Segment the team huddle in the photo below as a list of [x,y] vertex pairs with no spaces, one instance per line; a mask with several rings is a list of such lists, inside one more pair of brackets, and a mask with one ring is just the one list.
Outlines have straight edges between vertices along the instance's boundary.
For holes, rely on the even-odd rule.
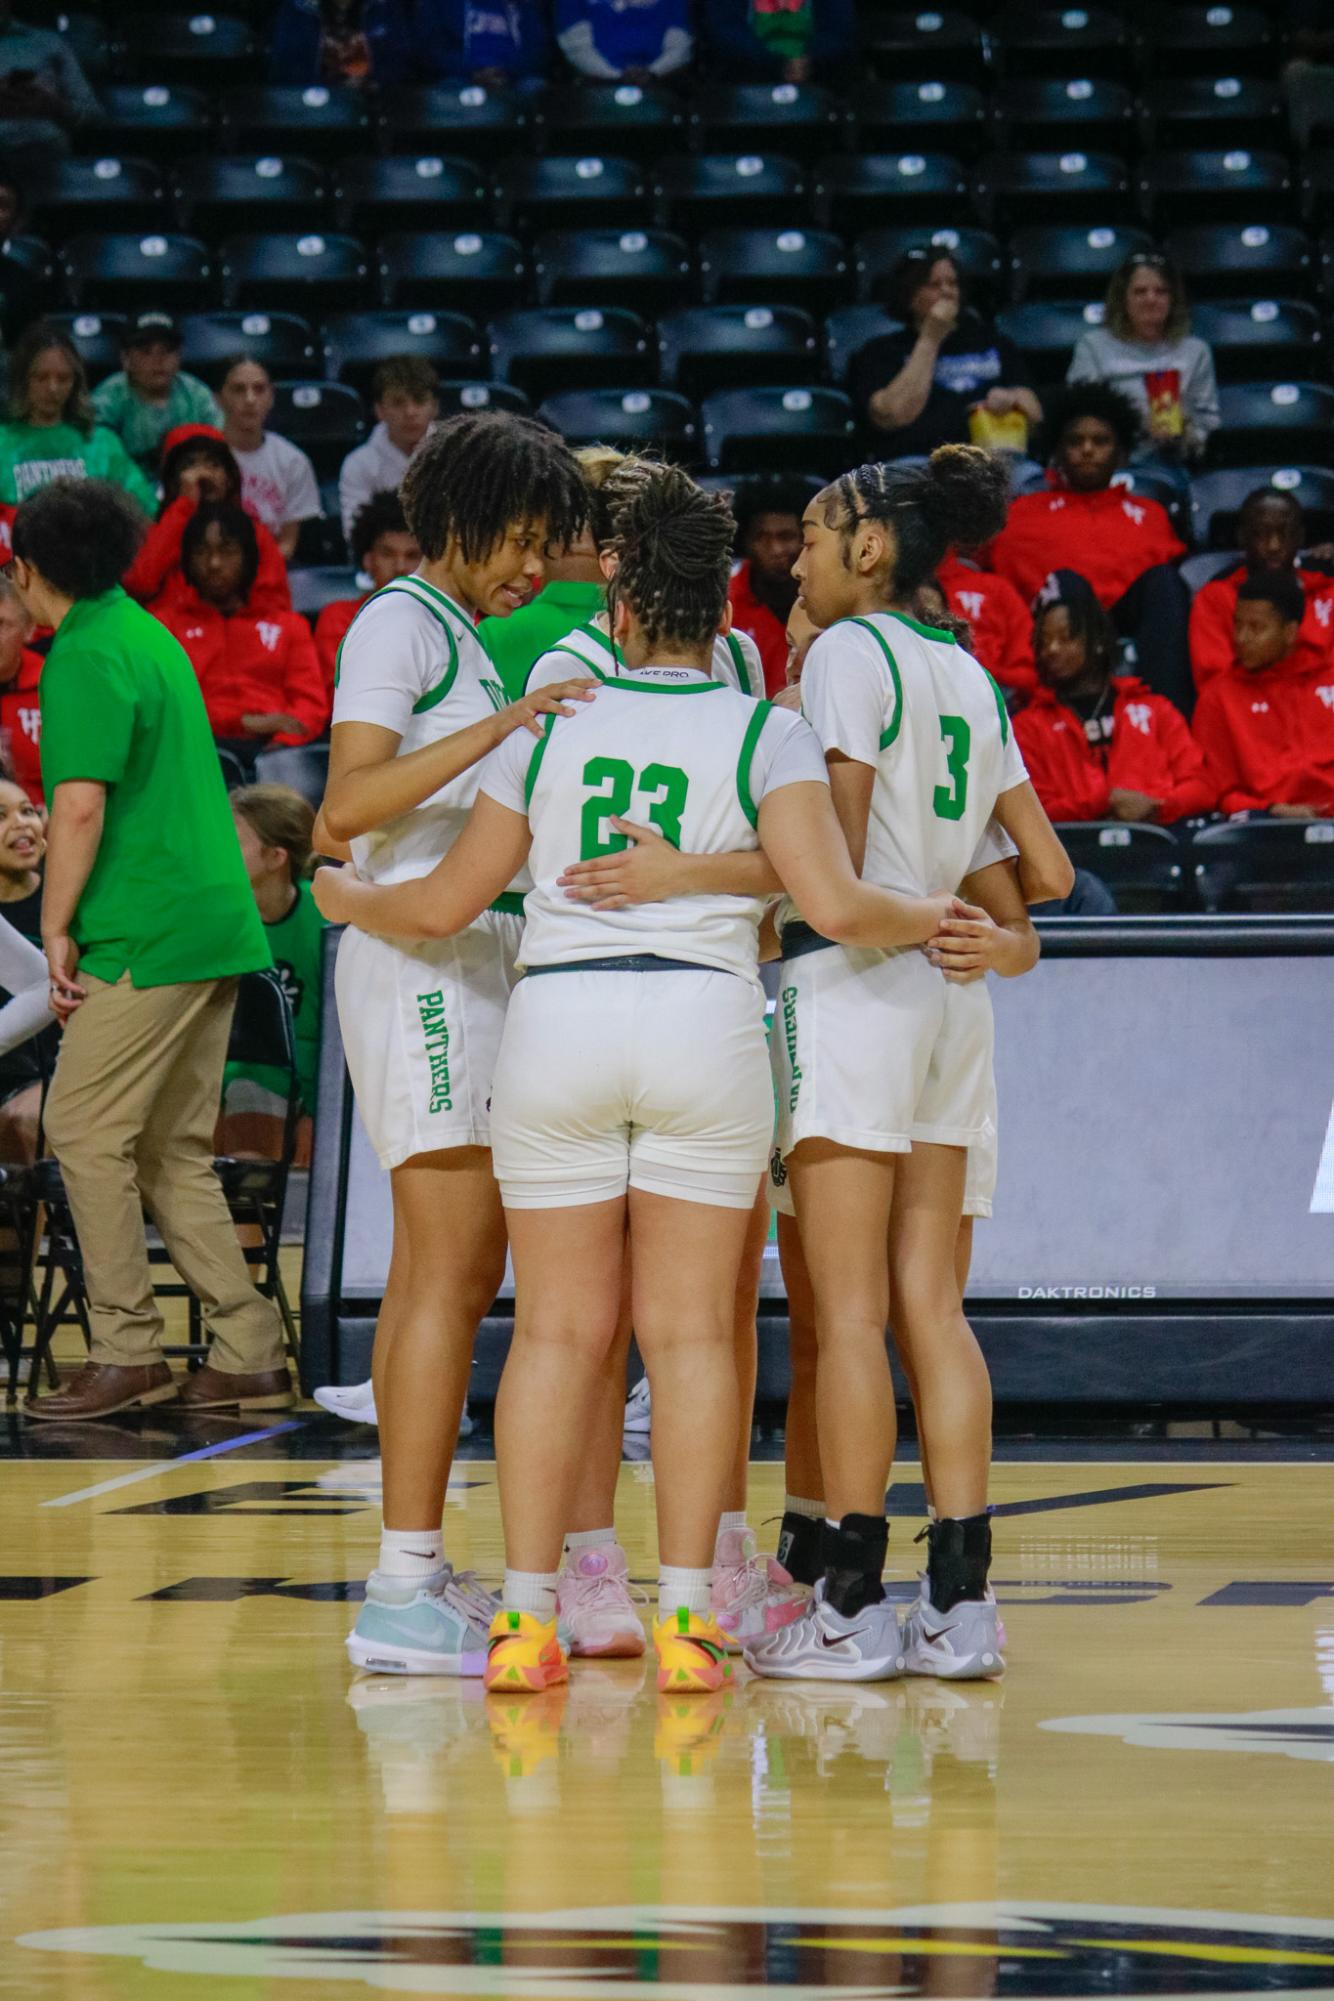
[[[997,1147],[989,972],[1022,974],[1038,957],[1026,904],[1067,891],[1070,867],[1027,781],[999,691],[953,632],[919,615],[948,548],[985,542],[1005,518],[1006,473],[977,449],[947,446],[921,468],[859,467],[814,497],[804,519],[798,615],[816,630],[800,673],[800,711],[759,699],[757,663],[729,629],[730,509],[676,468],[603,450],[578,457],[530,420],[486,414],[441,425],[410,463],[401,498],[424,561],[366,602],[339,653],[329,781],[316,844],[353,864],[316,875],[316,902],[347,927],[336,965],[340,1029],[363,1123],[392,1187],[395,1237],[372,1363],[385,1478],[382,1547],[347,1649],[366,1671],[482,1675],[494,1691],[538,1690],[566,1678],[570,1656],[642,1653],[645,1643],[613,1521],[627,1352],[633,1332],[651,1384],[660,1572],[653,1640],[662,1691],[717,1690],[738,1650],[759,1675],[824,1679],[1000,1675],[1005,1641],[989,1582],[990,1385],[961,1304],[973,1216],[989,1213]],[[499,1288],[508,1242],[515,1274],[515,1330],[495,1409],[506,1571],[498,1597],[448,1560],[440,1524],[476,1330]],[[772,1205],[789,1303],[793,1365],[780,1559],[760,1554],[745,1521],[759,1270]],[[605,607],[537,658],[521,701],[507,703],[476,624],[526,604],[553,555],[577,553],[605,580]],[[882,1584],[896,1421],[887,1325],[913,1396],[931,1519],[921,1593],[902,1623]],[[782,962],[768,1041],[760,958]]]

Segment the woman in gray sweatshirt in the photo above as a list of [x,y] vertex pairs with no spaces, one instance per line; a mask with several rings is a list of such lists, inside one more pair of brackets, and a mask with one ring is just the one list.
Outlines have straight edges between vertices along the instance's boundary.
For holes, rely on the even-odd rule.
[[1198,461],[1220,420],[1213,356],[1206,342],[1191,334],[1182,277],[1169,259],[1157,252],[1136,252],[1116,271],[1108,288],[1103,323],[1079,338],[1067,376],[1067,382],[1102,381],[1126,395],[1141,415],[1141,438],[1132,462],[1158,462],[1177,469]]

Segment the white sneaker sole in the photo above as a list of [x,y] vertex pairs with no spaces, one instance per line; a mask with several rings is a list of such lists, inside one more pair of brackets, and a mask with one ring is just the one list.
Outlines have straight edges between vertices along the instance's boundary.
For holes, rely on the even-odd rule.
[[365,1640],[354,1632],[348,1635],[345,1643],[349,1659],[354,1668],[366,1673],[452,1677],[482,1677],[486,1664],[486,1651],[449,1655],[432,1651],[393,1647]]
[[1006,1670],[1006,1663],[1002,1654],[989,1652],[960,1656],[927,1647],[913,1648],[906,1656],[905,1673],[912,1676],[952,1680],[1001,1679]]
[[852,1662],[841,1661],[833,1656],[805,1656],[790,1660],[766,1657],[752,1649],[743,1649],[743,1657],[753,1672],[766,1679],[783,1679],[831,1682],[875,1682],[896,1679],[905,1672],[905,1658],[903,1654]]
[[317,1405],[329,1413],[345,1421],[377,1427],[378,1419],[374,1403],[360,1403],[350,1404],[344,1401],[342,1392],[336,1388],[326,1387],[313,1391],[313,1399]]
[[627,1629],[612,1636],[604,1642],[595,1644],[572,1640],[567,1650],[571,1658],[589,1659],[638,1658],[645,1654],[647,1642],[641,1628],[632,1633]]

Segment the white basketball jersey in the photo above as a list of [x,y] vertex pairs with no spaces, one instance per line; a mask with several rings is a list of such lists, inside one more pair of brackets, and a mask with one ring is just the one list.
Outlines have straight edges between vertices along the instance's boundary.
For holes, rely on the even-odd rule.
[[[574,629],[534,663],[525,682],[525,694],[579,675],[585,670],[601,680],[618,671],[618,660],[612,640],[595,620]],[[758,650],[750,636],[734,632],[714,638],[711,667],[712,678],[756,700],[764,697],[763,667]]]
[[[399,578],[371,597],[358,613],[339,648],[332,723],[369,722],[394,730],[402,738],[397,755],[406,755],[486,718],[507,704],[503,688],[466,612],[444,593],[415,575]],[[480,762],[417,807],[350,843],[358,871],[368,881],[391,883],[421,875],[434,866],[458,837],[478,790]]]
[[549,717],[540,743],[515,734],[488,759],[480,784],[485,793],[528,817],[533,835],[529,863],[535,886],[526,899],[521,965],[536,965],[648,953],[754,977],[762,899],[698,895],[605,912],[569,901],[556,880],[571,862],[620,851],[629,841],[609,824],[613,815],[651,825],[684,852],[719,853],[757,849],[760,800],[786,783],[826,781],[823,754],[807,726],[797,717],[683,667],[649,667],[623,677],[609,677],[595,698],[568,717]]
[[983,667],[948,634],[893,612],[839,621],[813,642],[801,680],[802,710],[826,752],[836,751],[875,768],[863,879],[896,891],[920,895],[955,889],[969,871],[987,829],[999,793],[1024,780],[1023,762],[1012,748],[1003,697]]

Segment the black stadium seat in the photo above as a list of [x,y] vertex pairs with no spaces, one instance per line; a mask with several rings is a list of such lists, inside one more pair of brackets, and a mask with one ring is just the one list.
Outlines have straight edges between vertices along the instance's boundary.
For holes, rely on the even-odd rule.
[[986,100],[975,84],[928,79],[901,81],[872,78],[854,85],[848,98],[859,153],[886,153],[905,147],[943,152],[971,161],[985,145],[987,131]]
[[705,457],[715,471],[810,468],[828,477],[846,468],[854,454],[855,427],[852,406],[845,394],[825,386],[804,386],[743,388],[718,392],[705,399],[701,411]]
[[680,308],[660,319],[657,328],[661,382],[696,399],[719,389],[736,386],[788,382],[813,375],[818,367],[816,325],[808,313],[789,305],[723,305]]
[[997,13],[993,30],[997,59],[1005,75],[1065,78],[1076,76],[1118,78],[1129,70],[1130,52],[1122,10],[1089,4],[1074,6],[1027,4],[1025,0],[1013,0]]
[[1241,560],[1238,551],[1207,551],[1187,557],[1180,563],[1178,573],[1193,598],[1206,584],[1230,569],[1236,568]]
[[1235,518],[1248,493],[1265,485],[1293,497],[1306,515],[1307,534],[1312,542],[1328,539],[1334,532],[1334,470],[1306,465],[1268,465],[1229,468],[1200,475],[1192,483],[1192,504],[1197,526],[1197,539],[1201,547],[1235,548]]
[[1151,250],[1154,244],[1146,232],[1129,226],[1057,224],[1016,229],[1010,240],[1011,291],[1016,301],[1053,296],[1071,297],[1081,292],[1096,298],[1101,296],[1113,274],[1130,254]]
[[487,332],[492,371],[498,380],[514,383],[535,400],[575,387],[636,387],[653,374],[646,326],[638,316],[622,308],[569,307],[520,310],[501,314],[489,322]]
[[73,158],[55,162],[35,177],[30,201],[33,229],[49,243],[58,244],[81,232],[118,231],[147,235],[169,223],[164,182],[158,166],[145,160],[107,156],[95,159]]
[[1142,38],[1141,66],[1146,77],[1207,75],[1260,74],[1272,69],[1274,37],[1273,23],[1259,7],[1239,3],[1235,0],[1208,0],[1208,4],[1160,5],[1146,14]]
[[337,173],[339,226],[372,237],[389,230],[418,227],[428,229],[462,228],[486,223],[489,193],[484,173],[474,162],[429,152],[422,155],[360,156],[343,161]]
[[528,414],[531,410],[530,398],[516,385],[478,379],[466,380],[444,380],[439,384],[438,396],[441,418],[447,418],[456,414],[492,410],[500,410]]
[[871,340],[893,332],[902,331],[902,323],[891,316],[886,307],[873,303],[862,303],[841,309],[827,316],[824,323],[824,345],[828,375],[838,387],[846,387],[853,359]]
[[370,261],[365,247],[358,239],[341,233],[248,232],[226,239],[220,252],[224,296],[229,307],[258,303],[311,314],[364,302],[369,297]]
[[187,308],[211,304],[215,288],[211,259],[205,244],[190,236],[163,232],[144,235],[99,233],[76,236],[65,247],[61,257],[68,302],[77,309],[92,295],[99,307],[137,311],[150,307]]
[[697,149],[703,152],[762,153],[772,151],[809,162],[840,145],[846,135],[847,113],[834,93],[814,84],[740,82],[736,83],[707,83],[698,88],[689,105],[689,129]]
[[190,7],[158,13],[133,13],[119,24],[125,48],[149,67],[151,79],[215,89],[253,73],[258,52],[255,34],[248,23],[234,16]]
[[296,377],[314,373],[318,350],[309,322],[295,314],[253,310],[188,313],[181,322],[183,365],[212,383],[217,383],[229,362],[241,353],[262,363],[273,377]]
[[893,80],[936,79],[981,83],[989,66],[989,46],[976,19],[967,9],[932,5],[920,9],[872,15],[863,40],[877,74]]
[[479,366],[483,350],[477,327],[471,319],[459,313],[424,311],[372,311],[326,316],[323,327],[326,375],[368,393],[375,369],[387,359],[411,353],[429,362],[442,376],[474,371]]
[[48,321],[64,331],[80,354],[90,383],[95,384],[121,368],[123,338],[128,322],[124,314],[81,312],[70,314],[51,314]]
[[1309,303],[1282,298],[1263,297],[1250,303],[1243,298],[1200,301],[1192,310],[1192,329],[1212,347],[1220,381],[1267,380],[1281,374],[1305,378],[1319,371],[1322,333],[1319,313]]
[[643,313],[670,308],[689,292],[692,264],[690,249],[684,239],[667,231],[570,229],[551,231],[537,238],[533,253],[533,268],[538,304],[545,305],[589,301],[628,306]]
[[1172,829],[1147,823],[1085,822],[1060,824],[1056,831],[1073,865],[1098,877],[1112,890],[1119,910],[1128,914],[1150,914],[1180,910],[1187,881],[1183,846]]
[[1258,216],[1269,222],[1289,220],[1294,212],[1295,196],[1292,169],[1282,153],[1236,147],[1216,149],[1171,149],[1149,154],[1143,161],[1136,181],[1145,217],[1158,229],[1180,223],[1235,218],[1246,222]]
[[1299,821],[1259,820],[1214,824],[1195,830],[1189,854],[1198,898],[1206,911],[1245,909],[1321,912],[1334,910],[1334,820]]
[[1181,269],[1193,297],[1240,295],[1250,288],[1263,295],[1300,296],[1309,291],[1314,277],[1311,240],[1297,227],[1274,222],[1197,223],[1171,232],[1166,241],[1165,250]]
[[362,595],[367,586],[354,566],[341,564],[317,565],[293,564],[288,573],[293,611],[313,621],[328,604]]
[[1301,184],[1303,213],[1314,226],[1320,227],[1334,221],[1334,148],[1326,147],[1314,151],[1307,155],[1303,165]]
[[1327,384],[1308,382],[1259,382],[1225,385],[1220,388],[1221,427],[1210,439],[1210,461],[1216,465],[1255,463],[1265,458],[1284,456],[1298,461],[1334,465],[1334,388]]
[[153,159],[161,164],[174,163],[184,151],[196,149],[209,127],[212,106],[206,92],[186,85],[157,82],[145,84],[110,83],[100,87],[101,115],[80,130],[81,142],[100,152]]
[[500,165],[495,191],[495,220],[500,227],[520,235],[573,223],[630,228],[644,221],[645,172],[637,163],[622,156],[587,155],[578,157],[550,156],[537,158],[511,157]]
[[370,116],[365,95],[353,88],[333,89],[323,85],[297,86],[247,85],[225,91],[220,105],[224,141],[229,150],[295,154],[307,158],[337,160],[350,153],[366,150],[370,137]]
[[443,305],[480,316],[519,300],[523,292],[525,268],[522,250],[515,237],[497,232],[413,232],[390,232],[378,245],[379,288],[382,305],[410,310]]
[[527,114],[521,101],[509,93],[472,84],[395,86],[385,89],[379,97],[379,123],[385,152],[428,153],[443,146],[451,155],[463,155],[493,166],[496,160],[522,143]]
[[850,297],[855,279],[843,238],[823,230],[790,227],[778,230],[727,228],[706,232],[699,242],[701,292],[706,303],[764,303],[781,298],[820,312]]
[[272,429],[304,450],[312,460],[318,477],[334,477],[347,453],[364,440],[368,427],[361,398],[356,390],[345,384],[306,380],[275,383],[275,405],[270,422]]
[[36,236],[14,235],[0,245],[0,321],[5,339],[11,343],[31,320],[48,311],[57,294],[55,254],[50,245]]
[[1100,301],[1088,302],[1073,300],[1037,300],[1004,309],[996,317],[997,328],[1016,344],[1042,382],[1063,381],[1077,341],[1085,333],[1103,324],[1103,308]]
[[672,155],[656,163],[652,173],[652,191],[656,221],[663,227],[695,231],[722,224],[784,226],[800,214],[805,192],[803,171],[797,162],[782,156],[712,154],[698,156]]
[[822,225],[849,235],[883,224],[910,223],[919,217],[924,223],[957,213],[967,194],[967,176],[961,161],[949,154],[906,153],[834,156],[821,161],[814,171],[811,209]]
[[974,181],[974,197],[980,214],[993,226],[1065,221],[1110,222],[1129,219],[1130,175],[1122,162],[1111,155],[1072,149],[1061,152],[996,152],[983,158]]
[[268,155],[188,156],[173,171],[173,192],[180,224],[211,241],[261,226],[292,231],[320,228],[328,218],[326,211],[331,185],[329,169],[301,157]]
[[1206,145],[1281,147],[1287,139],[1281,88],[1275,79],[1246,76],[1165,77],[1147,82],[1141,93],[1141,114],[1148,144],[1158,147]]
[[1132,94],[1123,83],[1091,76],[1041,77],[1022,72],[1005,79],[997,89],[993,109],[997,133],[996,143],[1004,148],[1049,150],[1082,146],[1119,154],[1134,134]]
[[665,86],[650,83],[585,81],[553,87],[535,104],[535,136],[542,149],[558,153],[617,154],[644,161],[675,151],[681,143],[686,116],[677,94]]
[[576,447],[601,442],[629,450],[653,452],[687,464],[696,456],[696,413],[687,399],[673,391],[655,388],[570,390],[547,396],[536,414]]
[[857,237],[854,248],[859,294],[865,300],[885,298],[888,281],[899,259],[910,249],[929,247],[954,259],[967,280],[991,303],[998,290],[1002,272],[1002,251],[996,236],[987,231],[969,227],[942,227],[928,228],[899,225],[868,230]]

